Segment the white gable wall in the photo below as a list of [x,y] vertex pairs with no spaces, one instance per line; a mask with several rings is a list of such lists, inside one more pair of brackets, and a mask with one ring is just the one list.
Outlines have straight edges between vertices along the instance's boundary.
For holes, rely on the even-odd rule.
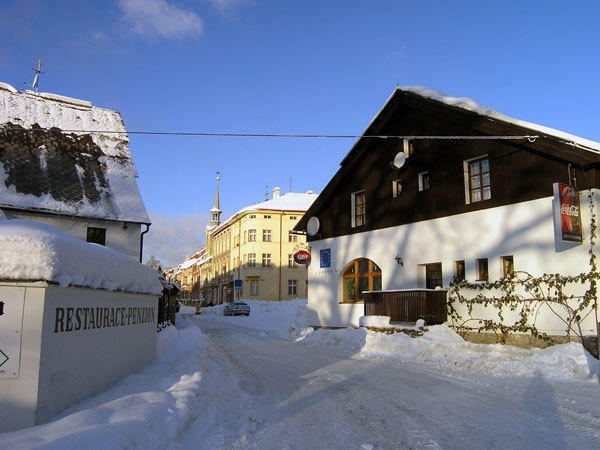
[[[488,258],[490,281],[502,278],[501,256],[513,255],[515,270],[525,270],[535,275],[546,273],[576,274],[589,271],[589,208],[586,192],[581,192],[581,207],[584,244],[562,243],[556,239],[555,234],[552,197],[388,228],[373,231],[310,242],[312,262],[309,268],[309,284],[308,307],[312,314],[311,325],[341,327],[358,325],[358,318],[364,314],[364,304],[342,304],[342,274],[348,263],[357,258],[370,258],[382,269],[382,289],[412,289],[423,286],[423,277],[419,275],[419,264],[442,262],[444,288],[447,289],[454,275],[454,261],[466,260],[466,279],[472,283],[476,278],[476,259]],[[544,315],[537,327],[551,334],[564,334],[564,325],[549,315]],[[331,268],[321,270],[319,262],[320,249],[331,248]],[[586,333],[596,332],[592,317],[585,323]],[[599,193],[595,190],[595,209],[599,211]],[[394,259],[399,255],[405,263],[402,267]],[[495,311],[488,311],[489,317],[497,318]],[[339,214],[350,214],[349,210]]]
[[[141,228],[139,223],[110,221],[49,214],[20,211],[3,209],[8,219],[20,219],[31,220],[48,224],[56,227],[62,231],[73,236],[80,238],[85,241],[87,236],[87,227],[106,228],[106,240],[105,245],[126,255],[139,262],[139,251]],[[123,229],[124,222],[127,224],[127,230]]]

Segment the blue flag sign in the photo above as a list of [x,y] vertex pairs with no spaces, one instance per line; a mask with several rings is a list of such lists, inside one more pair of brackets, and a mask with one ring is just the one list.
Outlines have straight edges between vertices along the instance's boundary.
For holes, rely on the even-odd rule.
[[331,248],[326,248],[328,249],[324,249],[320,250],[320,268],[327,268],[331,267]]
[[234,290],[237,291],[242,291],[243,281],[244,280],[239,279],[235,279],[234,282]]

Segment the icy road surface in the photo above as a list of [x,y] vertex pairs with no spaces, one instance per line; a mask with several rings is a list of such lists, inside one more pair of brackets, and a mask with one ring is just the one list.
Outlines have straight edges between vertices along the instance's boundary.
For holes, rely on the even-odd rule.
[[395,448],[600,448],[600,421],[597,416],[600,388],[597,382],[549,382],[540,376],[532,378],[500,379],[465,373],[466,375],[435,373],[425,367],[409,366],[396,362],[337,353],[325,347],[311,347],[301,342],[293,342],[230,324],[216,323],[199,316],[191,320],[209,337],[212,344],[208,352],[209,363],[224,370],[203,372],[205,377],[220,376],[219,383],[212,379],[210,384],[220,386],[216,405],[206,404],[207,409],[173,441],[170,448],[356,448],[360,449]]

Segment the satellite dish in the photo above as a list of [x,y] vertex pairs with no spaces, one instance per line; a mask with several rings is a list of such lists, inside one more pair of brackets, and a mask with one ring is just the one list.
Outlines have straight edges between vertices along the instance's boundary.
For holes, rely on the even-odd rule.
[[403,151],[398,153],[397,153],[393,160],[392,165],[394,168],[399,169],[404,165],[406,160],[406,156],[404,152]]
[[308,220],[307,225],[307,233],[311,236],[315,236],[319,230],[320,224],[320,222],[318,218],[314,216],[313,216]]

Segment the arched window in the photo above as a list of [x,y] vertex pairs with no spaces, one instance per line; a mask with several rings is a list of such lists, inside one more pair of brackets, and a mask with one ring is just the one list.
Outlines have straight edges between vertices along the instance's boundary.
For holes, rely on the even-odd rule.
[[343,302],[356,302],[363,301],[362,291],[381,290],[382,286],[381,269],[372,261],[365,258],[353,260],[343,273]]

